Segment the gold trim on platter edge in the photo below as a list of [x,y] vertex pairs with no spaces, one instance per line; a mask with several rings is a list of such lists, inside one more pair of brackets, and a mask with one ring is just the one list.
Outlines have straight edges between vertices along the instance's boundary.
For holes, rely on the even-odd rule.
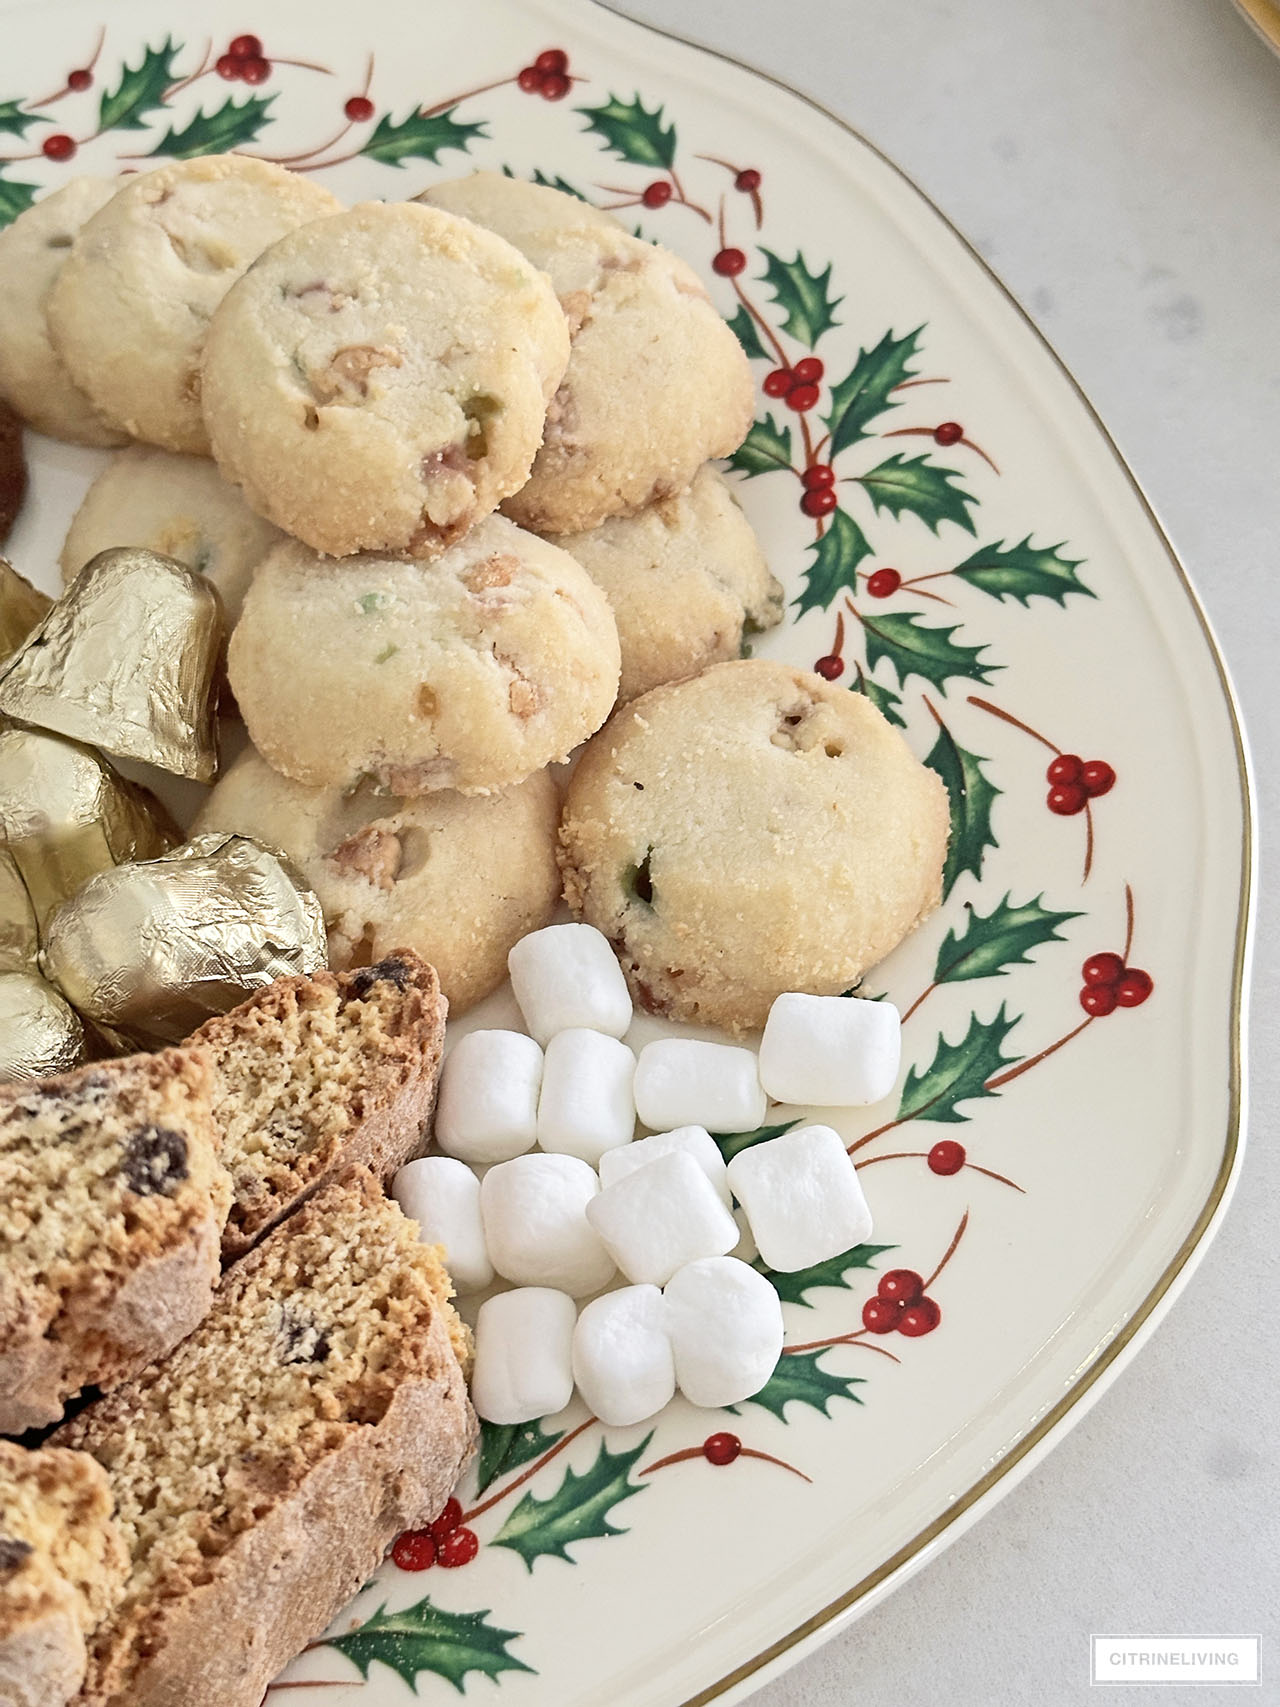
[[1269,47],[1280,54],[1280,11],[1272,0],[1232,0],[1235,6],[1245,20]]

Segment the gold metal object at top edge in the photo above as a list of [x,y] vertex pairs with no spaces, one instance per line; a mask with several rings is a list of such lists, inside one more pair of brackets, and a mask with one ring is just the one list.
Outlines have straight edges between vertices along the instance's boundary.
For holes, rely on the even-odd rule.
[[1270,0],[1234,0],[1234,4],[1246,21],[1273,50],[1280,53],[1280,9]]

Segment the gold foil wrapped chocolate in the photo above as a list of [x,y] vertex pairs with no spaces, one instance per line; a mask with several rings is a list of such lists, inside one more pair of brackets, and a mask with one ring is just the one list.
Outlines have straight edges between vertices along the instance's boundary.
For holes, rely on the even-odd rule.
[[313,972],[327,965],[325,930],[319,902],[285,860],[245,836],[212,833],[196,837],[159,860],[118,866],[95,877],[53,917],[44,938],[43,969],[79,1011],[122,1046],[147,1048],[180,1040],[210,1016],[224,1012],[278,977]]
[[33,586],[4,559],[0,557],[0,661],[7,658],[19,649],[51,609],[52,600]]
[[182,839],[162,804],[146,790],[124,779],[98,754],[81,745],[34,729],[0,728],[0,838],[29,895],[39,927],[92,876],[123,862],[157,857]]
[[0,850],[0,973],[21,972],[36,972],[38,968],[38,932],[33,905],[17,866],[9,852]]
[[222,636],[221,604],[210,582],[178,562],[140,547],[103,551],[85,565],[20,651],[0,669],[0,714],[98,747],[112,756],[142,760],[174,774],[208,783],[218,772],[213,688]]
[[22,972],[0,973],[0,1079],[31,1081],[68,1070],[83,1058],[84,1036],[80,1019],[51,985],[35,974]]

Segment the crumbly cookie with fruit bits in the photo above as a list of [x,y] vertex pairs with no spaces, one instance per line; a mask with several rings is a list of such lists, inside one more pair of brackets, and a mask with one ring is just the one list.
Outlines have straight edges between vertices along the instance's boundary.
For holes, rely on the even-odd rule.
[[230,767],[206,798],[196,830],[237,830],[283,850],[318,896],[325,916],[331,965],[335,971],[379,962],[398,948],[412,948],[435,967],[454,1018],[487,995],[506,978],[508,952],[521,937],[550,923],[561,894],[555,851],[560,796],[551,775],[543,770],[510,788],[482,797],[442,791],[406,801],[364,784],[350,794],[334,788],[310,788],[281,777],[251,748]]
[[267,162],[235,154],[179,161],[131,179],[80,231],[46,300],[52,344],[73,378],[107,419],[134,437],[174,450],[207,455],[209,446],[199,406],[199,359],[208,320],[230,287],[268,246],[294,228],[338,209],[341,203],[321,185]]
[[631,517],[615,517],[584,533],[556,536],[555,542],[577,559],[607,596],[618,625],[622,663],[619,700],[624,703],[660,684],[694,675],[711,664],[739,657],[745,636],[776,626],[783,615],[782,591],[726,479],[711,464],[700,469],[687,493],[657,501]]
[[340,556],[362,551],[392,551],[435,557],[524,484],[542,437],[545,415],[568,361],[568,331],[547,279],[504,239],[447,213],[409,203],[368,203],[293,233],[277,245],[230,293],[211,324],[204,358],[203,399],[214,456],[260,512],[317,550]]
[[579,532],[688,488],[700,464],[737,448],[753,420],[754,391],[747,358],[690,266],[660,246],[634,238],[608,217],[569,194],[484,171],[422,192],[419,200],[477,222],[506,238],[549,276],[568,320],[573,346],[564,378],[548,412],[545,440],[527,484],[504,505],[504,511],[523,525],[544,533]]
[[33,428],[56,438],[92,446],[112,446],[124,443],[127,435],[107,421],[73,380],[52,345],[46,318],[46,301],[82,226],[116,194],[121,181],[92,177],[77,177],[28,208],[0,233],[0,300],[5,304],[0,323],[0,394]]
[[257,569],[229,648],[228,678],[257,750],[282,774],[315,786],[351,787],[367,776],[397,795],[412,796],[446,788],[482,794],[513,783],[566,755],[600,726],[615,703],[619,671],[618,631],[604,595],[568,553],[491,515],[441,558],[430,564],[369,554],[327,561],[294,540],[277,547]]
[[681,1020],[745,1029],[762,1026],[775,997],[784,991],[840,994],[881,959],[938,904],[950,821],[945,789],[868,699],[784,664],[750,659],[717,665],[690,681],[659,687],[620,710],[590,743],[569,786],[560,829],[567,898],[578,914],[613,940],[635,996],[648,1010]]

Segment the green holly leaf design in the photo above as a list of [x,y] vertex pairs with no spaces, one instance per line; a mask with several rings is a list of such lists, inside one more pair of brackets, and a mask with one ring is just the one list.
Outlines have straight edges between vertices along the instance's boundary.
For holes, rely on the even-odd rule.
[[37,186],[10,180],[0,177],[0,228],[8,224],[32,205],[36,192]]
[[858,664],[854,678],[850,684],[850,690],[867,696],[890,723],[902,728],[906,728],[906,721],[900,714],[901,696],[866,674]]
[[911,675],[917,675],[945,692],[945,682],[954,677],[963,677],[987,683],[991,671],[1002,667],[978,661],[986,645],[970,647],[951,640],[960,627],[928,627],[916,613],[865,615],[858,613],[865,632],[867,662],[872,669],[883,657],[891,662],[903,687]]
[[534,1460],[557,1443],[563,1436],[563,1432],[545,1432],[539,1420],[521,1425],[499,1425],[487,1422],[481,1422],[479,1448],[477,1456],[478,1484],[477,1492],[482,1494],[497,1478]]
[[743,305],[739,304],[733,316],[727,321],[748,357],[754,359],[769,359],[769,353],[762,342],[754,320]]
[[[543,187],[552,188],[590,205],[587,196],[559,175],[549,176],[536,167],[531,176],[532,182]],[[512,175],[507,168],[503,168],[507,175]]]
[[671,169],[675,160],[677,141],[675,127],[670,124],[663,125],[664,108],[660,105],[651,111],[645,109],[638,93],[631,103],[613,95],[600,107],[575,109],[588,121],[587,128],[602,137],[609,151],[634,164]]
[[842,590],[856,590],[858,566],[873,550],[858,524],[843,509],[832,511],[827,530],[806,549],[814,555],[806,569],[804,586],[793,603],[799,615],[811,609],[827,609]]
[[595,1463],[584,1475],[568,1469],[559,1489],[545,1500],[526,1492],[491,1544],[508,1547],[520,1555],[530,1572],[539,1556],[557,1557],[573,1564],[567,1548],[579,1542],[627,1532],[609,1521],[611,1510],[624,1500],[644,1490],[643,1485],[630,1482],[629,1473],[650,1442],[652,1431],[633,1449],[614,1454],[602,1443]]
[[271,120],[268,110],[277,97],[271,95],[266,97],[250,96],[242,104],[230,99],[213,113],[197,112],[183,131],[171,128],[151,152],[151,157],[163,156],[183,160],[209,154],[229,152],[255,139]]
[[960,477],[957,473],[930,461],[927,455],[906,459],[902,453],[896,453],[864,475],[855,477],[867,492],[876,511],[885,510],[897,520],[904,512],[914,515],[936,534],[943,520],[953,522],[972,535],[975,531],[967,509],[978,501],[957,484]]
[[963,749],[955,740],[948,727],[940,722],[938,738],[924,762],[938,774],[947,790],[950,812],[950,834],[943,874],[943,898],[948,897],[960,875],[967,870],[980,880],[985,849],[999,845],[991,830],[991,811],[994,801],[1002,791],[989,781],[981,769],[984,759]]
[[1062,606],[1071,593],[1092,597],[1097,596],[1079,578],[1076,571],[1083,560],[1070,560],[1061,555],[1065,542],[1043,549],[1033,549],[1029,534],[1021,543],[1006,549],[1001,542],[980,549],[953,570],[954,575],[999,600],[1013,599],[1026,606],[1032,597],[1041,596]]
[[861,349],[849,375],[831,386],[831,409],[825,420],[831,436],[829,455],[831,460],[843,450],[869,435],[867,428],[872,420],[899,404],[891,396],[893,390],[916,371],[909,364],[917,352],[918,341],[924,330],[923,325],[900,339],[888,332],[872,350]]
[[762,420],[755,421],[743,442],[728,459],[731,465],[748,477],[780,469],[790,470],[792,466],[792,449],[791,428],[786,425],[779,426],[769,414]]
[[865,1383],[864,1378],[839,1376],[821,1367],[820,1359],[831,1347],[816,1351],[782,1355],[768,1384],[744,1402],[760,1406],[785,1423],[787,1405],[793,1402],[812,1408],[828,1418],[831,1414],[829,1406],[833,1399],[844,1399],[857,1404],[864,1402],[852,1389]]
[[139,65],[135,68],[124,65],[119,86],[112,92],[104,88],[99,107],[99,132],[114,130],[141,130],[146,128],[151,114],[164,105],[167,93],[174,81],[173,63],[182,47],[168,36],[162,46],[145,48]]
[[32,124],[53,122],[43,114],[22,111],[20,100],[0,101],[0,134],[14,135],[20,138],[25,138],[27,130]]
[[1030,951],[1047,943],[1064,940],[1057,928],[1082,914],[1073,911],[1057,912],[1042,908],[1043,895],[1016,907],[1011,904],[1011,894],[1006,894],[989,915],[981,916],[970,905],[963,934],[950,929],[939,950],[934,976],[935,985],[1001,975],[1014,965],[1030,963]]
[[781,1124],[763,1126],[748,1132],[724,1134],[712,1134],[726,1162],[730,1160],[742,1150],[780,1136],[792,1130],[799,1122],[798,1118]]
[[509,1643],[521,1637],[522,1632],[503,1630],[489,1623],[489,1610],[457,1614],[435,1607],[428,1598],[416,1605],[392,1614],[384,1605],[354,1631],[329,1639],[328,1644],[349,1659],[368,1681],[375,1660],[395,1671],[416,1695],[418,1674],[431,1671],[463,1694],[465,1677],[476,1671],[494,1680],[505,1670],[535,1674],[534,1669],[508,1652]]
[[799,250],[793,261],[785,261],[768,250],[761,249],[767,265],[762,279],[773,291],[775,303],[782,309],[785,331],[812,349],[824,333],[838,324],[833,310],[845,299],[830,295],[831,265],[821,274],[810,272]]
[[846,1274],[872,1268],[877,1257],[896,1247],[862,1244],[803,1270],[783,1274],[764,1267],[759,1269],[770,1282],[782,1302],[809,1308],[814,1307],[806,1296],[808,1292],[824,1288],[847,1290]]
[[446,150],[468,151],[473,139],[487,136],[483,122],[473,123],[455,120],[456,106],[437,113],[410,112],[403,121],[396,122],[389,113],[381,116],[377,125],[360,150],[361,155],[389,165],[403,166],[407,159],[422,159],[435,164]]
[[905,1082],[896,1120],[919,1119],[947,1123],[961,1123],[971,1118],[957,1110],[960,1102],[1000,1094],[987,1088],[987,1082],[1001,1070],[1022,1058],[1017,1055],[1003,1056],[1001,1047],[1010,1032],[1019,1022],[1019,1015],[1008,1019],[1004,1003],[993,1020],[983,1021],[973,1014],[963,1040],[952,1045],[940,1034],[934,1061],[922,1073],[912,1068]]

